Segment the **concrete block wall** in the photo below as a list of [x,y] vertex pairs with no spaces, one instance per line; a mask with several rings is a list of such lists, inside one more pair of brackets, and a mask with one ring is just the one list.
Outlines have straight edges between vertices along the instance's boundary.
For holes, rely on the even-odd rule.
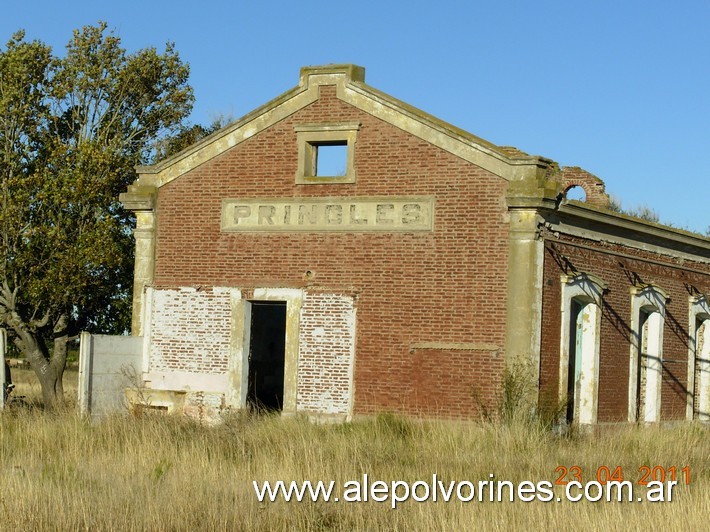
[[117,413],[127,413],[129,406],[125,391],[141,387],[141,369],[143,338],[130,336],[93,335],[83,332],[81,336],[78,387],[78,400],[80,412],[96,418]]

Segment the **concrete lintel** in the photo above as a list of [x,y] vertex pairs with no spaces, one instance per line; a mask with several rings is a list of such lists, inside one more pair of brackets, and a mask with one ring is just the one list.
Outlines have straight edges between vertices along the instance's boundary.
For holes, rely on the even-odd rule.
[[[590,283],[597,295],[594,299],[600,298],[608,288],[608,283],[607,283],[597,275],[585,272],[579,272],[573,275],[563,274],[562,273],[561,278],[563,284],[569,284]],[[600,300],[596,302],[600,305]]]
[[648,300],[646,304],[658,307],[660,312],[664,314],[665,301],[669,299],[669,293],[654,283],[639,283],[630,287],[629,290],[631,295],[640,297],[644,301]]
[[308,124],[299,124],[294,126],[294,131],[299,132],[319,132],[342,131],[359,130],[361,126],[360,122],[349,122],[345,123],[330,123]]

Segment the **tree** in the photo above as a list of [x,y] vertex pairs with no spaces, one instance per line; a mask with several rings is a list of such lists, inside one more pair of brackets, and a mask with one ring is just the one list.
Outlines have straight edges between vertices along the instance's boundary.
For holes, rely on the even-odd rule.
[[198,124],[184,126],[174,135],[165,139],[157,144],[154,158],[156,162],[170,157],[189,147],[190,147],[234,121],[233,116],[220,114],[215,116],[209,125],[205,126]]
[[130,229],[135,220],[121,207],[117,196],[136,178],[134,167],[155,157],[156,146],[178,130],[192,108],[193,96],[188,80],[189,70],[169,42],[162,54],[150,47],[129,55],[105,22],[75,30],[63,57],[56,57],[45,43],[25,40],[23,31],[15,34],[0,53],[0,269],[0,326],[8,329],[8,335],[30,363],[40,382],[45,404],[49,409],[63,402],[62,378],[66,362],[67,344],[83,330],[113,333],[126,331],[129,323],[133,247]]

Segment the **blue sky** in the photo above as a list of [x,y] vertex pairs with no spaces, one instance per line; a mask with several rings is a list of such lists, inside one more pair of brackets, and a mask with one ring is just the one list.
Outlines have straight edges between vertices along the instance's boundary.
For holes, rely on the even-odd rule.
[[498,145],[513,145],[524,151],[549,157],[566,166],[581,166],[606,181],[607,191],[621,199],[627,209],[647,204],[659,213],[662,221],[701,232],[710,228],[710,33],[710,0],[684,0],[673,3],[653,0],[545,1],[378,1],[338,2],[317,0],[204,2],[162,1],[35,1],[31,3],[5,0],[0,19],[0,38],[3,43],[19,28],[61,51],[75,28],[105,19],[130,51],[173,41],[182,58],[189,63],[196,100],[192,122],[207,123],[216,115],[241,116],[297,84],[300,66],[333,63],[356,63],[366,68],[366,81],[374,87]]

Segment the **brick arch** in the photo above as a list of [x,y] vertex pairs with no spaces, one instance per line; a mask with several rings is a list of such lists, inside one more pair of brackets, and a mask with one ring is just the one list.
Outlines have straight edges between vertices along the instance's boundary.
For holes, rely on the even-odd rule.
[[[581,188],[584,192],[585,196],[585,198],[578,201],[581,201],[586,202],[586,197],[588,193],[587,188],[586,188],[581,184],[574,183],[568,185],[563,192],[565,199],[570,199],[569,193],[573,190]],[[578,199],[576,198],[571,198],[574,199]]]
[[594,175],[578,167],[563,167],[561,178],[562,188],[565,196],[570,189],[577,186],[581,187],[584,191],[586,195],[586,203],[596,206],[606,208],[609,204],[609,197],[605,190],[605,185],[603,181]]

